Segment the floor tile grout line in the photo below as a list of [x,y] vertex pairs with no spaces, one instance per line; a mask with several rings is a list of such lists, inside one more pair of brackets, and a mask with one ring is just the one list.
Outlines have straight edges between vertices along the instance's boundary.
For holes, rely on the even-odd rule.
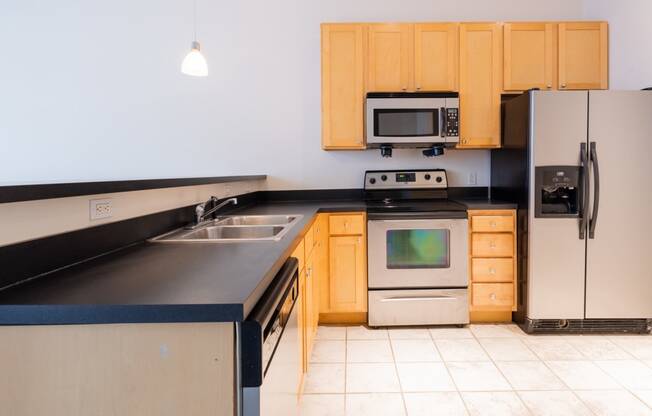
[[[447,365],[441,352],[431,331],[428,329],[429,334],[434,346],[442,360],[443,365],[452,383],[455,388],[455,391],[462,402],[462,403],[467,414],[468,415],[472,414],[471,413],[467,403],[464,399],[463,395],[453,377],[451,372]],[[470,327],[469,330],[470,332]]]
[[[517,398],[527,412],[532,415],[533,411],[528,407],[510,380],[505,375],[491,355],[474,332],[471,330],[472,333],[476,341],[487,355],[491,361],[498,371],[506,381],[512,388],[512,392],[514,392]],[[535,357],[539,358],[535,352],[534,354]],[[522,342],[526,347],[527,348],[524,342]]]
[[401,395],[401,399],[406,416],[408,415],[407,404],[405,398],[405,393],[402,386],[401,379],[399,374],[398,365],[396,361],[396,357],[393,346],[391,336],[388,330],[388,340],[393,360],[394,367],[399,386],[400,393]]

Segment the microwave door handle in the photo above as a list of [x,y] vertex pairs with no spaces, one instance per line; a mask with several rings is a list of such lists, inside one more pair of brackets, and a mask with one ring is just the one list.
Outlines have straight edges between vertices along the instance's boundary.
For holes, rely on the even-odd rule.
[[588,199],[587,170],[588,169],[587,162],[587,150],[586,143],[580,143],[580,195],[579,226],[579,240],[584,240],[585,239],[587,211],[588,205]]
[[439,135],[442,139],[446,137],[446,127],[445,129],[446,116],[445,118],[446,109],[445,107],[441,107],[439,116],[440,122],[440,129],[439,127],[440,133]]

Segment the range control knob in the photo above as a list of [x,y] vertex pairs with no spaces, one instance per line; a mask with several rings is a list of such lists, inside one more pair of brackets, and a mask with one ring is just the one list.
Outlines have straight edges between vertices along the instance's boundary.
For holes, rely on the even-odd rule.
[[381,178],[382,181],[386,181],[387,180],[387,176],[386,175],[382,175]]
[[425,174],[425,177],[424,175],[425,180],[429,180],[431,179],[431,175],[429,174]]
[[436,180],[437,183],[441,183],[443,180],[444,179],[440,176],[437,176],[435,180]]
[[371,184],[375,184],[376,183],[376,179],[372,177],[372,178],[369,179],[369,181]]

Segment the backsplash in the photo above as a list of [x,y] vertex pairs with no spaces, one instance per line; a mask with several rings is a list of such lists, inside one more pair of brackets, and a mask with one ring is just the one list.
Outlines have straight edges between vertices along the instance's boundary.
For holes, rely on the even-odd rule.
[[[206,201],[212,196],[220,198],[263,190],[266,186],[265,180],[246,181],[137,191],[29,201],[0,204],[0,247],[8,245],[72,231],[110,223],[187,206]],[[110,199],[112,214],[110,218],[90,220],[90,200]]]

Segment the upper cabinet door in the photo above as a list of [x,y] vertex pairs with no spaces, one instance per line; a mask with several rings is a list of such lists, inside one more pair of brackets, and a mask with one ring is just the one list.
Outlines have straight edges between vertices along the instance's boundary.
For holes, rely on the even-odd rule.
[[413,60],[413,24],[370,24],[369,29],[368,60],[368,86],[367,91],[386,92],[408,91],[413,89],[413,78],[412,74]]
[[357,24],[323,24],[321,28],[322,32],[322,48],[321,52],[322,66],[322,145],[324,149],[365,149],[363,121],[364,117],[364,97],[365,93],[364,76],[365,48],[365,29],[363,25]]
[[554,59],[555,47],[553,35],[553,23],[506,23],[503,28],[504,32],[504,91],[523,91],[533,88],[538,88],[542,90],[548,90],[553,88]]
[[458,60],[459,54],[459,35],[457,23],[445,23],[441,24],[414,24],[414,86],[416,91],[457,91]]
[[500,110],[502,86],[502,24],[478,23],[461,23],[460,28],[460,83],[459,87],[460,105],[460,142],[459,147],[482,147],[487,148],[500,146]]
[[606,22],[574,22],[570,23],[559,23],[559,89],[567,90],[574,89],[608,89],[608,26]]

